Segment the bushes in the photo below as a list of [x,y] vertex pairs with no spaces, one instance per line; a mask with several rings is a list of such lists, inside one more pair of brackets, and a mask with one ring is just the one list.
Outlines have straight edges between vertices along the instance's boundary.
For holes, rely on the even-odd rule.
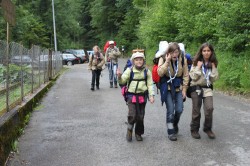
[[249,82],[250,74],[250,65],[248,55],[250,53],[245,53],[245,55],[237,56],[227,53],[217,52],[217,56],[219,61],[219,66],[218,66],[220,77],[220,78],[215,85],[216,85],[216,88],[223,90],[232,90],[240,94],[245,94],[250,93],[250,80]]

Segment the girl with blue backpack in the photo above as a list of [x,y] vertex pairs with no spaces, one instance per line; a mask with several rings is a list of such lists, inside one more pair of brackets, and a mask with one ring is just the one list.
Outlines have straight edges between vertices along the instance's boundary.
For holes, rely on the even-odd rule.
[[188,86],[189,78],[188,67],[186,58],[183,56],[178,43],[174,42],[169,44],[166,54],[162,55],[159,60],[158,65],[158,75],[161,77],[159,86],[160,88],[162,105],[165,102],[167,111],[166,112],[166,119],[168,138],[172,141],[177,141],[177,134],[179,130],[178,125],[181,115],[183,111],[183,101],[186,97],[186,91]]

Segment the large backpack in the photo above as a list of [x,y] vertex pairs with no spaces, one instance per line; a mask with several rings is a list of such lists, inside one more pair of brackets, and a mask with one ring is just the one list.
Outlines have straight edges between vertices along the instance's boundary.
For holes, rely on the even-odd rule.
[[[124,85],[120,85],[121,87],[121,92],[123,96],[125,101],[127,102],[128,96],[128,90],[131,82],[134,81],[139,81],[137,82],[141,81],[145,81],[145,82],[147,86],[147,73],[148,69],[145,68],[144,71],[144,78],[142,79],[134,79],[134,76],[133,67],[130,67],[131,72],[130,73],[130,78],[128,82],[126,82],[128,83]],[[136,86],[135,92],[137,91],[137,87]]]
[[157,84],[158,84],[160,80],[160,76],[159,76],[157,71],[158,69],[158,65],[156,64],[155,63],[152,69],[152,77],[153,81],[156,85],[158,88]]
[[132,67],[132,61],[129,59],[128,59],[123,71],[123,72],[128,68]]

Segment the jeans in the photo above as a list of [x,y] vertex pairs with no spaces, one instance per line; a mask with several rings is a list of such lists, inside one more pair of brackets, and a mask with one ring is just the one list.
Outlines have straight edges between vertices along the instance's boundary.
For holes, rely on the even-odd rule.
[[116,71],[118,67],[118,64],[115,64],[111,62],[108,62],[109,77],[109,81],[112,82],[117,82],[117,76]]
[[173,101],[173,97],[170,91],[168,91],[167,96],[166,108],[167,110],[166,115],[166,119],[167,129],[168,135],[174,134],[175,133],[174,126],[177,126],[180,119],[180,117],[183,111],[183,104],[182,91],[177,92],[176,91],[174,100]]

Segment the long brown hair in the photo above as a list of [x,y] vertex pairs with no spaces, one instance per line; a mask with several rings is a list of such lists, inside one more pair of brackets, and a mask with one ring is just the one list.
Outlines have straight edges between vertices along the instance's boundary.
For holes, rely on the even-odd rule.
[[208,47],[210,49],[212,53],[209,59],[209,62],[208,67],[211,68],[211,63],[214,63],[217,68],[218,62],[214,49],[212,45],[208,43],[203,43],[200,47],[193,60],[193,65],[196,66],[197,66],[198,61],[203,61],[203,59],[202,50],[206,47]]

